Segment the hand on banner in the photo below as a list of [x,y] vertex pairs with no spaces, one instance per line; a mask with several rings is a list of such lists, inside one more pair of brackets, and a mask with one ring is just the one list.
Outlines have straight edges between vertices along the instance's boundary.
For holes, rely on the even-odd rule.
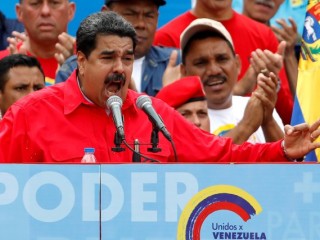
[[286,125],[284,129],[285,133],[283,143],[283,148],[284,152],[288,158],[292,159],[296,159],[301,158],[311,151],[315,149],[320,147],[320,142],[314,141],[319,137],[320,133],[320,128],[319,130],[320,122],[320,118],[310,126],[306,123],[299,124],[294,126]]

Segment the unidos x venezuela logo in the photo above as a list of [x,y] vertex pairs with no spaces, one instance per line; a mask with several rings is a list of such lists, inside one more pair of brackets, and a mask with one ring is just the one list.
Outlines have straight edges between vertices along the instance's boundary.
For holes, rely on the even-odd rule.
[[[214,212],[221,210],[228,210],[240,216],[244,222],[248,221],[253,216],[262,212],[262,208],[255,198],[248,193],[241,189],[230,185],[215,185],[207,188],[197,193],[187,204],[181,214],[178,225],[177,238],[179,240],[200,240],[200,231],[203,223],[207,216]],[[233,239],[248,239],[246,238],[230,238]],[[265,236],[263,237],[258,239],[265,239]]]

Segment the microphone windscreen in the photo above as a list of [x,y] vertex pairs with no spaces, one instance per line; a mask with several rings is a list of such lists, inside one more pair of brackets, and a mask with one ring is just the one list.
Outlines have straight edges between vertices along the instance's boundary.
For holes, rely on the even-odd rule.
[[142,95],[138,97],[136,101],[136,104],[138,108],[142,109],[146,103],[148,103],[152,104],[151,98],[149,96],[145,95]]
[[114,104],[119,104],[121,108],[123,101],[122,103],[122,99],[118,96],[114,95],[114,96],[109,97],[106,103],[107,107],[109,108]]

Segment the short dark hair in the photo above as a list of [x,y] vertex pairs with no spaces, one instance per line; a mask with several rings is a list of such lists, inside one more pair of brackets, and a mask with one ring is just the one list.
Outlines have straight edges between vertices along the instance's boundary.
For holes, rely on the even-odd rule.
[[189,53],[191,44],[192,42],[198,40],[202,40],[211,37],[215,37],[220,38],[226,41],[226,42],[232,51],[232,52],[235,57],[235,52],[232,45],[231,44],[228,40],[226,40],[224,36],[218,32],[214,31],[200,31],[193,35],[186,44],[184,48],[182,50],[182,63],[185,64],[186,56]]
[[7,56],[0,60],[0,91],[4,91],[5,86],[9,79],[8,78],[8,74],[10,70],[11,69],[20,66],[32,67],[36,67],[39,69],[43,76],[43,80],[45,81],[45,75],[41,66],[37,59],[35,57],[29,56],[22,54],[14,54]]
[[136,33],[134,27],[127,21],[122,17],[116,13],[112,11],[108,11],[106,12],[101,12],[90,15],[85,19],[81,22],[76,34],[76,39],[77,51],[81,51],[87,58],[96,47],[96,42],[97,36],[102,35],[116,35],[122,37],[128,37],[132,39],[133,45],[133,49],[135,49],[137,41],[136,38]]

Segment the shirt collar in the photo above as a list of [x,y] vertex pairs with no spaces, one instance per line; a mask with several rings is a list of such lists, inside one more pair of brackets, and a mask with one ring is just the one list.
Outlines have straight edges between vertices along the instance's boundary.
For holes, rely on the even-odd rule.
[[87,99],[81,91],[80,87],[77,81],[77,75],[75,70],[66,82],[65,81],[64,92],[64,114],[69,114],[75,110],[78,106],[82,104],[87,105],[95,106],[92,102]]
[[[64,92],[64,114],[69,114],[72,112],[82,104],[94,107],[100,108],[100,107],[96,105],[85,96],[82,92],[78,81],[77,80],[77,75],[75,70],[66,82],[65,81]],[[135,104],[135,101],[138,96],[138,94],[131,90],[128,90],[127,94],[126,99],[123,104],[122,109],[124,111],[131,109],[137,112],[137,108]]]

